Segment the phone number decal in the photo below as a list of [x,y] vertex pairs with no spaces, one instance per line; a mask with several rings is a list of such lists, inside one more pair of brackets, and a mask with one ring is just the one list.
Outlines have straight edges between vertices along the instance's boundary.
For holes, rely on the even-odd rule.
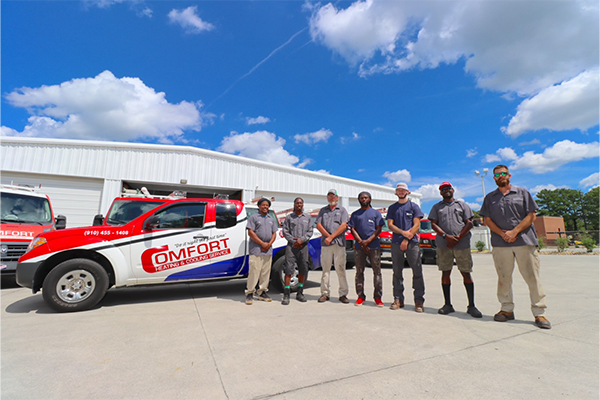
[[113,235],[111,234],[118,235],[128,235],[129,231],[124,230],[120,231],[100,230],[94,230],[92,231],[86,231],[84,232],[84,236],[98,236]]

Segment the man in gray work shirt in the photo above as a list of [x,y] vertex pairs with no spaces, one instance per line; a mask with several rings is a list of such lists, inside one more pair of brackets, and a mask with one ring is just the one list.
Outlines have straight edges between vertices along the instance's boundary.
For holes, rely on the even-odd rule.
[[508,167],[504,165],[496,165],[493,176],[498,188],[485,196],[480,212],[491,231],[492,253],[498,276],[498,284],[497,295],[502,308],[494,317],[495,321],[503,322],[515,319],[512,286],[512,277],[515,259],[519,270],[529,288],[531,305],[531,310],[534,316],[536,325],[543,329],[551,329],[550,321],[545,317],[546,301],[546,296],[540,281],[540,264],[537,247],[538,243],[536,233],[533,225],[538,207],[530,193],[525,189],[511,185]]
[[335,260],[335,268],[339,283],[339,301],[345,304],[349,303],[347,296],[349,290],[346,275],[346,244],[345,233],[349,219],[348,213],[345,208],[338,205],[339,198],[336,189],[329,189],[327,196],[328,205],[321,209],[317,218],[317,228],[322,235],[321,242],[321,264],[322,268],[321,291],[321,296],[317,302],[324,302],[329,300],[330,290],[330,271],[333,263]]
[[251,305],[253,302],[253,296],[257,283],[259,284],[258,295],[258,300],[270,302],[272,300],[267,294],[271,269],[272,255],[272,245],[275,240],[278,227],[277,223],[268,213],[271,203],[267,198],[262,198],[258,202],[259,213],[251,215],[248,219],[247,226],[248,235],[250,239],[248,242],[249,254],[249,271],[246,292],[246,304]]
[[439,269],[442,273],[442,285],[445,302],[444,306],[438,310],[439,314],[446,315],[455,312],[451,302],[451,274],[454,261],[463,277],[464,285],[466,289],[469,304],[466,312],[473,317],[482,318],[481,312],[476,308],[474,300],[474,284],[471,276],[473,264],[470,245],[473,213],[470,207],[462,201],[454,199],[454,189],[449,182],[444,182],[438,187],[443,200],[433,206],[428,216],[436,233],[436,256]]
[[298,289],[296,299],[301,302],[306,302],[303,292],[303,288],[306,276],[308,272],[309,253],[307,244],[313,233],[313,226],[311,216],[303,211],[304,201],[299,197],[294,200],[294,211],[285,218],[282,229],[284,237],[288,243],[285,250],[285,257],[284,270],[285,276],[284,288],[283,305],[289,305],[291,286],[291,277],[294,272],[295,266],[298,265]]

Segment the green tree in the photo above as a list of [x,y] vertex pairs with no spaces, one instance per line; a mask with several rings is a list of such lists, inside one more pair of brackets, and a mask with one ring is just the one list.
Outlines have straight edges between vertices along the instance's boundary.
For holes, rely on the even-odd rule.
[[538,215],[557,216],[562,216],[565,221],[566,230],[571,231],[578,230],[578,221],[586,221],[587,218],[584,219],[583,206],[583,194],[580,190],[560,188],[553,190],[544,189],[537,193],[538,204],[540,208]]
[[[583,195],[583,214],[586,222],[585,226],[587,230],[599,230],[600,222],[600,187],[595,187]],[[594,232],[589,234],[598,242],[599,236],[598,232]]]

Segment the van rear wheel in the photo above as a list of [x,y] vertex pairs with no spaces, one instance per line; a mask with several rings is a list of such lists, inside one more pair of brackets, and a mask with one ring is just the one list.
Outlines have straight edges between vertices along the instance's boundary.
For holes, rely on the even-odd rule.
[[44,280],[43,285],[43,297],[46,303],[55,310],[61,312],[66,312],[81,311],[89,309],[97,304],[105,295],[108,289],[108,275],[105,269],[99,264],[92,260],[81,258],[64,261],[51,270]]

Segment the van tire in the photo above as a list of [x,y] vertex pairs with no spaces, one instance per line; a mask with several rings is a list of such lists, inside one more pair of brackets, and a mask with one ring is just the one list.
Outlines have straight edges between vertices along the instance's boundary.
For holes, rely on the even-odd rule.
[[[277,291],[283,292],[284,287],[285,283],[285,274],[283,270],[284,265],[285,261],[285,257],[281,256],[274,261],[272,266],[271,273],[271,283]],[[296,264],[295,267],[294,273],[292,276],[290,288],[293,293],[297,291],[299,282],[298,277],[298,269]],[[312,268],[312,260],[309,256],[309,263],[307,275],[305,277],[305,283],[308,278],[308,273]]]
[[48,305],[58,312],[71,312],[88,310],[100,302],[107,292],[109,284],[108,274],[102,266],[93,260],[82,258],[77,258],[64,261],[51,270],[44,280],[42,290],[43,298]]

